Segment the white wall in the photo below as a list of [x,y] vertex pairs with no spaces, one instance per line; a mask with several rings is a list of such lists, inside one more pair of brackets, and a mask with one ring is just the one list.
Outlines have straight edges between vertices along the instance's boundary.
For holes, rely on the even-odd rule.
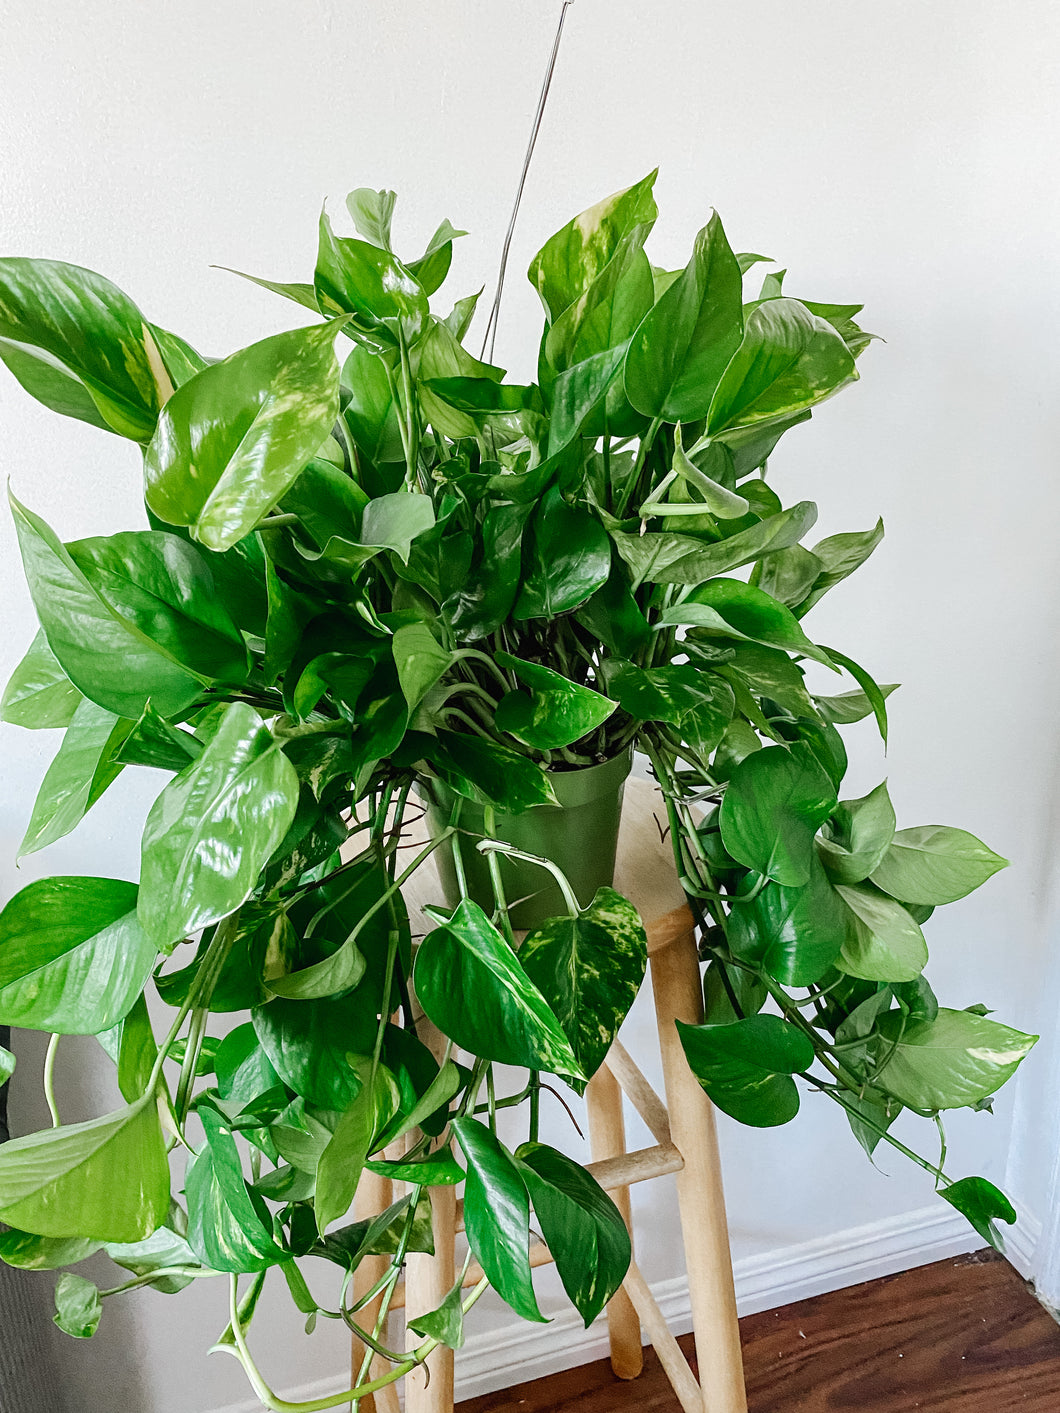
[[[888,775],[902,823],[958,823],[1013,859],[1013,868],[929,925],[933,982],[950,1005],[986,1001],[1017,1026],[1054,1026],[1056,994],[1043,988],[1049,937],[1041,895],[1054,847],[1057,584],[1057,269],[1060,10],[1042,0],[1001,7],[978,0],[886,0],[874,6],[770,0],[707,7],[695,0],[580,0],[573,8],[517,236],[497,355],[520,377],[532,373],[538,310],[521,274],[540,241],[579,209],[661,164],[655,260],[678,265],[714,204],[736,247],[769,251],[790,268],[789,292],[826,300],[865,300],[867,326],[887,339],[864,355],[863,381],[790,436],[772,471],[782,497],[821,502],[821,535],[886,520],[888,537],[873,562],[810,619],[817,636],[905,686],[893,700],[892,752],[885,763],[868,727],[855,728],[851,795]],[[399,237],[414,249],[443,215],[473,231],[456,249],[453,296],[490,283],[558,6],[533,0],[407,0],[401,5],[332,0],[121,3],[117,0],[0,0],[0,252],[64,258],[105,272],[156,319],[210,353],[224,353],[293,322],[284,303],[208,266],[214,262],[285,280],[309,276],[319,202],[363,183],[397,188]],[[883,1156],[876,1172],[821,1100],[809,1100],[797,1125],[772,1134],[722,1127],[734,1247],[743,1271],[773,1269],[794,1248],[827,1256],[848,1229],[886,1217],[916,1248],[917,1212],[933,1199],[923,1175]],[[125,1405],[153,1413],[202,1413],[247,1397],[236,1365],[200,1354],[224,1322],[219,1290],[168,1299],[151,1294],[108,1316],[97,1342],[59,1346],[76,1407],[90,1413]],[[0,375],[0,468],[19,495],[69,539],[140,524],[137,453],[125,443],[46,413]],[[149,794],[122,781],[73,837],[14,873],[12,855],[53,742],[6,727],[0,766],[0,864],[4,896],[42,872],[135,873],[137,827]],[[262,1332],[277,1385],[294,1388],[342,1369],[341,1339],[288,1337],[297,1321],[269,1312]],[[962,1116],[952,1126],[953,1169],[1005,1176],[1012,1100],[1003,1099],[995,1116]],[[7,519],[0,524],[0,672],[12,668],[34,629]],[[657,1190],[637,1192],[637,1225],[649,1277],[660,1281],[680,1274],[675,1219]],[[1051,1166],[1030,1106],[1011,1178],[1040,1216]],[[37,1102],[32,1043],[15,1080],[16,1113],[27,1121]],[[630,1023],[630,1043],[645,1054],[650,1028],[643,1012]],[[508,1323],[496,1304],[481,1315],[486,1329]],[[175,1332],[191,1347],[167,1351]]]

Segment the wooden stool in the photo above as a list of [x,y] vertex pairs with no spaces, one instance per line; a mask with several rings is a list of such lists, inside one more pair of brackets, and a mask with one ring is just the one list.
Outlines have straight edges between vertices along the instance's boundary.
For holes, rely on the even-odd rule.
[[[587,1166],[630,1224],[630,1184],[675,1173],[699,1374],[697,1381],[635,1261],[607,1309],[612,1367],[618,1378],[634,1379],[642,1370],[642,1328],[655,1349],[684,1413],[746,1413],[740,1342],[713,1107],[688,1068],[674,1023],[702,1021],[702,990],[692,917],[676,878],[671,851],[657,817],[664,815],[656,788],[644,780],[629,781],[614,886],[637,906],[645,925],[666,1095],[665,1105],[618,1040],[585,1092],[593,1161]],[[455,1282],[454,1242],[464,1222],[452,1188],[432,1188],[436,1256],[410,1255],[405,1284],[397,1288],[391,1307],[422,1313],[436,1308]],[[441,1346],[427,1360],[431,1378],[418,1369],[406,1379],[405,1413],[451,1413],[454,1405],[454,1355]],[[417,908],[440,897],[436,876],[425,867],[406,894],[415,933],[434,926],[415,917]],[[622,1095],[628,1099],[655,1139],[655,1145],[629,1153],[626,1145]],[[379,1212],[392,1200],[390,1183],[366,1173],[357,1197],[365,1216]],[[359,1413],[398,1413],[394,1387],[360,1401]],[[368,1258],[357,1271],[357,1289],[364,1292],[377,1278],[387,1258]],[[424,1017],[419,1034],[436,1052],[444,1042]],[[532,1267],[549,1263],[552,1258],[544,1244],[536,1243],[529,1252]],[[481,1279],[482,1269],[473,1263],[463,1281],[469,1286]],[[352,1361],[356,1376],[365,1352],[355,1339]]]

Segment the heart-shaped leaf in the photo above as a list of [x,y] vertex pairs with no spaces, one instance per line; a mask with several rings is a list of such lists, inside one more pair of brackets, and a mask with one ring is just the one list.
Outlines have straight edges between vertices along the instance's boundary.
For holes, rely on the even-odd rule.
[[131,1008],[149,978],[157,951],[140,926],[136,915],[137,886],[114,878],[64,877],[33,882],[13,897],[0,914],[0,1023],[65,1034],[95,1034],[113,1028]]
[[788,748],[775,745],[749,755],[734,769],[723,801],[720,818],[722,838],[728,852],[745,865],[787,887],[801,887],[809,880],[813,856],[813,843],[816,830],[838,803],[831,782],[811,751],[800,742]]
[[852,914],[851,929],[838,964],[846,973],[866,980],[904,982],[915,980],[928,961],[928,949],[919,925],[901,905],[868,882],[846,886],[837,884],[836,890]]
[[717,1106],[739,1122],[758,1127],[771,1127],[791,1121],[799,1110],[799,1092],[791,1076],[811,1067],[815,1055],[809,1038],[780,1016],[760,1014],[725,1025],[688,1025],[678,1021],[677,1026],[688,1063],[697,1080]]
[[429,934],[420,945],[415,968],[416,994],[425,1012],[441,1030],[463,1048],[486,1059],[584,1079],[581,1067],[559,1021],[511,948],[477,905],[465,898],[447,922]]
[[974,836],[962,830],[943,826],[920,826],[896,832],[884,856],[871,872],[872,881],[882,890],[905,902],[932,905],[944,904],[963,898],[1008,864],[1007,860],[996,854]]
[[528,692],[516,691],[503,698],[496,712],[497,726],[533,748],[553,749],[570,745],[606,721],[614,712],[616,704],[589,688],[573,682],[559,673],[543,665],[527,661],[499,651],[494,656],[532,690]]
[[213,550],[226,550],[249,533],[285,493],[331,431],[339,412],[339,371],[333,347],[338,325],[331,323],[277,334],[210,366],[184,384],[167,403],[145,457],[146,500],[155,514],[168,523],[190,528],[192,535]]
[[590,1078],[598,1069],[641,987],[647,962],[647,940],[642,921],[634,906],[613,888],[602,887],[589,906],[576,916],[551,919],[529,933],[519,950],[518,961],[547,1002],[563,1028],[584,1075]]
[[252,707],[238,702],[227,705],[217,730],[200,755],[165,787],[150,811],[144,828],[139,909],[140,923],[159,950],[168,952],[180,939],[230,914],[250,896],[261,870],[287,832],[297,808],[299,785],[295,770]]
[[940,1008],[934,1020],[906,1019],[900,1011],[891,1011],[880,1017],[877,1025],[889,1058],[874,1083],[911,1108],[923,1111],[971,1106],[988,1097],[1010,1078],[1038,1039],[972,1012]]

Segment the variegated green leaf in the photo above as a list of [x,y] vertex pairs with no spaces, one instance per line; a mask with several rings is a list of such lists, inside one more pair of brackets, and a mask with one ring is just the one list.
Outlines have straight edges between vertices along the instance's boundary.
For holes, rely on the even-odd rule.
[[647,960],[647,938],[636,908],[612,887],[602,887],[589,906],[577,916],[551,919],[528,935],[519,951],[519,961],[557,1016],[585,1075],[590,1078],[599,1068],[643,982]]
[[517,956],[475,902],[464,899],[448,921],[426,937],[420,947],[415,968],[416,994],[428,1017],[457,1044],[482,1058],[583,1079],[581,1068],[568,1039],[543,995],[526,973]]

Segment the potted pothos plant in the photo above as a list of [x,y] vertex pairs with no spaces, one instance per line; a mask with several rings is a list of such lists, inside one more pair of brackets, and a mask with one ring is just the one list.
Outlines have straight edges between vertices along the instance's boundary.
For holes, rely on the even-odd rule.
[[[837,1102],[869,1155],[883,1142],[908,1155],[989,1242],[1014,1211],[984,1178],[953,1179],[890,1132],[896,1116],[986,1107],[1035,1041],[974,1008],[942,1008],[924,975],[928,916],[985,882],[1005,861],[968,833],[936,824],[898,829],[886,786],[845,799],[843,726],[871,715],[886,737],[888,692],[853,658],[808,636],[809,611],[878,547],[882,526],[812,541],[814,504],[783,505],[765,470],[780,437],[852,381],[869,341],[854,306],[790,297],[775,272],[748,298],[744,280],[765,257],[734,253],[714,214],[679,271],[654,267],[644,247],[657,215],[651,176],[584,212],[545,243],[529,270],[545,311],[536,382],[516,385],[464,347],[476,297],[436,312],[458,233],[445,221],[416,260],[392,250],[393,193],[358,190],[347,201],[356,236],[322,218],[312,281],[260,284],[302,307],[297,326],[215,362],[154,322],[105,278],[74,265],[20,258],[0,260],[0,357],[27,391],[50,408],[131,442],[142,456],[147,525],[66,543],[27,505],[10,502],[40,630],[5,691],[5,721],[64,732],[30,815],[22,856],[64,837],[131,765],[162,772],[143,833],[140,878],[56,877],[28,884],[0,912],[0,1023],[51,1032],[46,1083],[55,1126],[0,1147],[0,1256],[17,1266],[70,1267],[101,1248],[126,1272],[105,1295],[146,1286],[168,1292],[219,1274],[231,1281],[231,1322],[219,1342],[242,1362],[262,1402],[277,1407],[247,1341],[264,1280],[286,1279],[299,1317],[343,1319],[373,1349],[350,1278],[367,1253],[388,1253],[384,1306],[409,1252],[429,1248],[431,1190],[464,1182],[468,1239],[486,1279],[413,1323],[407,1350],[382,1350],[391,1372],[310,1406],[338,1405],[412,1369],[439,1343],[460,1344],[464,1314],[488,1282],[525,1318],[540,1319],[527,1258],[531,1222],[549,1244],[570,1299],[589,1323],[623,1280],[630,1244],[618,1210],[579,1164],[538,1137],[542,1075],[580,1089],[600,1064],[645,976],[645,935],[634,908],[610,887],[621,785],[634,749],[646,755],[664,801],[676,868],[699,927],[706,1018],[680,1030],[689,1065],[716,1105],[740,1122],[766,1127],[793,1119],[807,1087]],[[65,1123],[50,1081],[56,1046],[66,1034],[93,1034],[114,1064],[123,1104],[87,1122]],[[413,938],[401,889],[435,852],[450,894],[427,935]],[[81,1337],[97,1328],[102,1293],[69,1270],[58,1280],[58,1323]],[[411,1183],[408,1195],[373,1220],[348,1220],[365,1169]],[[497,1136],[497,1106],[525,1105],[525,1141],[514,1152]],[[449,1042],[436,1055],[416,1036],[414,1001]],[[402,833],[426,805],[433,837],[409,854]],[[526,1071],[520,1094],[497,1097],[494,1065]]]

